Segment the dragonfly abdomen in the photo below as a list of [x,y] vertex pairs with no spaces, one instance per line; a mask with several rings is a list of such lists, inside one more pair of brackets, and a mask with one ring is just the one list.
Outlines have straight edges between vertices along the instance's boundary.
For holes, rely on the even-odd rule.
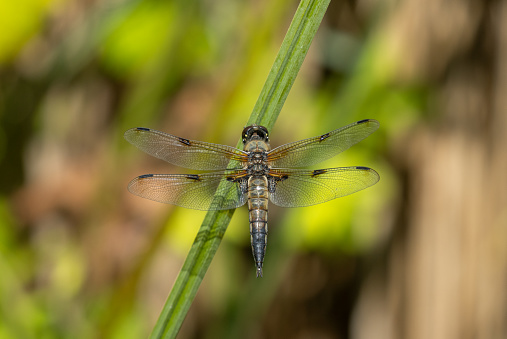
[[257,277],[262,277],[262,267],[266,249],[268,229],[267,223],[268,205],[268,182],[266,176],[252,176],[248,181],[248,200],[249,216],[252,251],[257,269]]

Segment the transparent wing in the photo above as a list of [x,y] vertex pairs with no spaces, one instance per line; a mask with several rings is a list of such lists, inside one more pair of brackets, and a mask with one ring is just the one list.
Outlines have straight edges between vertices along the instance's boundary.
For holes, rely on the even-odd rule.
[[378,129],[379,125],[378,121],[371,119],[363,120],[319,136],[290,143],[275,148],[268,153],[268,161],[271,162],[271,166],[275,168],[303,167],[313,165],[328,159],[344,151],[365,138]]
[[221,171],[219,172],[206,173],[197,175],[193,174],[152,174],[142,175],[132,180],[128,186],[128,190],[132,193],[141,197],[159,202],[170,204],[192,209],[201,210],[222,210],[235,208],[241,206],[246,202],[247,198],[246,194],[243,194],[237,182],[229,181],[235,179],[244,175],[243,171]]
[[138,127],[127,130],[124,135],[125,139],[138,148],[147,153],[158,158],[178,166],[198,170],[209,170],[226,169],[230,160],[247,161],[247,154],[239,149],[229,146],[190,140],[175,136],[151,129]]
[[371,168],[355,166],[357,167],[347,167],[323,169],[322,170],[274,169],[270,170],[270,174],[280,179],[276,184],[274,193],[270,193],[270,201],[276,205],[284,207],[298,207],[309,206],[322,203],[330,200],[348,195],[364,189],[373,185],[379,181],[379,176],[377,172]]

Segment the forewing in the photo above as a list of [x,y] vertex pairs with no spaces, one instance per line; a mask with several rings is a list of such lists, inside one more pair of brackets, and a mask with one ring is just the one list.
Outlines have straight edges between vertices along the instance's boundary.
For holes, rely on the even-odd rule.
[[201,210],[222,210],[235,208],[241,206],[246,202],[247,198],[246,194],[242,193],[238,183],[226,179],[234,180],[236,177],[244,175],[243,171],[221,171],[196,175],[192,174],[152,174],[142,175],[132,180],[128,186],[128,190],[132,193],[141,197],[159,202],[170,204],[192,209]]
[[314,205],[351,194],[371,186],[378,182],[379,176],[375,170],[365,167],[347,167],[323,169],[322,170],[274,169],[270,170],[271,175],[280,179],[276,182],[274,193],[270,193],[270,201],[276,205],[284,207],[301,207]]
[[125,139],[143,151],[158,158],[178,166],[198,170],[209,170],[226,169],[230,160],[247,161],[247,154],[239,149],[229,146],[190,140],[147,128],[139,128],[128,129],[124,135]]
[[363,120],[319,136],[290,143],[275,148],[268,153],[268,160],[273,168],[279,168],[302,167],[313,165],[333,157],[349,148],[364,139],[378,129],[379,125],[378,121],[371,119]]

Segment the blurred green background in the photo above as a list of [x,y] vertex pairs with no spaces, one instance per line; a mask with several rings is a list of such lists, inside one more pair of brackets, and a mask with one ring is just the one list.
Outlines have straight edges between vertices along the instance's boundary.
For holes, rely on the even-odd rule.
[[[317,167],[367,166],[379,171],[381,182],[366,190],[322,205],[288,210],[270,205],[270,229],[264,278],[256,280],[245,207],[237,210],[179,335],[183,338],[507,338],[507,282],[507,95],[507,9],[505,1],[375,1],[333,1],[271,135],[271,146],[318,135],[367,117],[380,120],[381,129],[346,153]],[[294,1],[120,0],[26,0],[0,3],[0,268],[0,338],[144,338],[150,333],[205,214],[154,202],[128,194],[126,184],[135,176],[148,173],[190,173],[143,154],[123,139],[123,132],[130,127],[149,127],[190,139],[235,145],[259,94],[298,3]]]

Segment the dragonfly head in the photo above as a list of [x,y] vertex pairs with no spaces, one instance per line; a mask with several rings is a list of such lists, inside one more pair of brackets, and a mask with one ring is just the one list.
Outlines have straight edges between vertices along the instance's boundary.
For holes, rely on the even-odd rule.
[[250,141],[255,140],[260,140],[266,142],[270,141],[269,140],[269,134],[267,128],[263,126],[255,125],[253,125],[245,127],[242,133],[242,138],[243,144],[245,144]]

